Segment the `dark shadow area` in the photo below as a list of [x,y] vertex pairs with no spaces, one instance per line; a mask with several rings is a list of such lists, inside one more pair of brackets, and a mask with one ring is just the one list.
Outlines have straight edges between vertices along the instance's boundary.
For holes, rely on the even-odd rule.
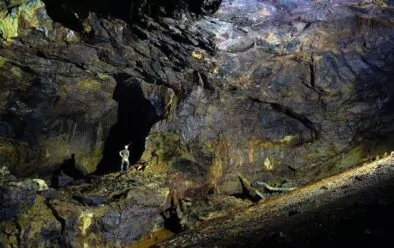
[[335,202],[322,208],[316,212],[306,212],[292,213],[292,216],[287,218],[298,219],[290,225],[287,219],[280,219],[272,235],[267,235],[262,240],[254,234],[249,240],[245,239],[245,247],[284,247],[320,247],[324,248],[335,247],[383,247],[391,243],[393,239],[394,227],[392,223],[394,216],[393,210],[394,204],[393,184],[382,187],[375,185],[370,190],[362,193],[364,195],[356,196],[361,199],[349,206],[343,207],[347,203],[339,202]]
[[165,1],[159,0],[77,0],[43,0],[46,6],[47,13],[54,21],[58,22],[71,29],[77,31],[83,31],[83,21],[89,14],[89,12],[93,12],[101,16],[112,17],[128,21],[136,22],[143,21],[144,16],[149,16],[154,18],[158,16],[179,17],[184,12],[190,12],[196,14],[197,16],[211,14],[215,13],[218,9],[222,1],[223,0],[204,1],[206,0],[167,0]]
[[367,50],[362,57],[362,62],[369,66],[369,70],[362,73],[356,78],[358,82],[355,87],[356,95],[356,102],[361,102],[365,104],[370,108],[366,111],[362,112],[360,119],[355,125],[356,137],[360,138],[353,143],[367,144],[372,156],[381,155],[385,152],[389,152],[394,150],[394,141],[393,143],[394,132],[394,67],[393,63],[394,59],[394,47],[391,42],[387,41],[378,46],[373,43],[374,49]]
[[60,187],[65,186],[75,180],[85,179],[85,175],[76,167],[76,163],[75,154],[71,154],[70,158],[65,159],[62,163],[59,169],[54,172],[51,179],[51,186],[55,188],[59,188]]
[[58,22],[70,29],[80,32],[84,30],[82,21],[89,15],[89,12],[93,12],[101,16],[109,16],[125,20],[128,20],[129,14],[129,9],[133,1],[123,0],[54,0],[42,0],[45,4],[48,15],[56,22]]
[[140,85],[138,81],[129,80],[129,76],[121,74],[123,75],[116,75],[117,84],[115,88],[113,97],[118,103],[118,116],[117,123],[110,129],[108,137],[104,145],[103,157],[98,166],[96,174],[103,174],[111,172],[120,171],[121,159],[118,152],[125,148],[123,147],[129,144],[130,156],[129,158],[131,166],[139,160],[145,149],[145,140],[153,124],[161,119],[163,117],[158,115],[155,108],[149,100],[145,98]]
[[171,198],[171,206],[167,209],[160,213],[164,221],[164,227],[174,233],[179,233],[188,229],[189,228],[188,223],[188,215],[184,213],[186,212],[186,208],[185,204],[178,196],[174,195]]
[[179,233],[183,231],[185,231],[184,230],[181,225],[180,222],[181,221],[176,214],[176,210],[174,209],[170,209],[165,212],[162,212],[161,215],[164,221],[164,225],[165,229],[169,230],[174,233]]

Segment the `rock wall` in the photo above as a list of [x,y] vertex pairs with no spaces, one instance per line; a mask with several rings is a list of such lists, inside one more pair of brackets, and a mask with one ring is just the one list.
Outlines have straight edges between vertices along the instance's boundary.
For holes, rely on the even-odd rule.
[[178,103],[167,119],[158,123],[153,127],[143,159],[153,161],[152,172],[163,166],[163,170],[167,170],[169,164],[193,177],[203,177],[213,185],[219,184],[220,191],[231,193],[238,187],[237,172],[247,175],[253,180],[265,180],[277,184],[302,184],[333,174],[389,151],[393,148],[391,122],[393,117],[391,107],[393,103],[392,50],[390,43],[393,37],[392,23],[388,21],[390,9],[370,2],[350,1],[321,2],[313,1],[252,1],[224,1],[215,16],[197,21],[196,26],[214,34],[212,40],[216,49],[214,54],[210,55],[201,50],[192,55],[198,65],[208,67],[204,72],[195,71],[196,83]]
[[[2,39],[1,60],[1,161],[15,173],[27,175],[50,170],[74,154],[79,168],[86,174],[98,169],[101,173],[118,170],[118,151],[129,142],[132,147],[132,163],[142,158],[152,170],[179,170],[220,181],[224,185],[234,179],[234,172],[241,172],[254,177],[283,181],[311,174],[307,180],[339,171],[381,151],[391,149],[393,144],[380,138],[391,136],[392,74],[392,35],[391,8],[381,1],[336,1],[332,2],[304,1],[193,1],[188,4],[184,1],[157,2],[135,1],[119,1],[110,7],[105,0],[94,5],[89,1],[32,1],[3,2],[0,30]],[[203,15],[215,13],[209,17]]]

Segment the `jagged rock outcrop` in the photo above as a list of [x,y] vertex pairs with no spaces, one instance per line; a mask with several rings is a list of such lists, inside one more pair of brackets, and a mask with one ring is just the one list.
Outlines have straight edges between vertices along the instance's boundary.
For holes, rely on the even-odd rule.
[[[394,32],[392,16],[393,10],[388,1],[317,1],[295,0],[290,1],[222,0],[126,1],[21,0],[17,1],[0,1],[0,166],[6,166],[16,176],[45,176],[65,168],[72,157],[74,167],[84,175],[95,172],[99,175],[120,170],[119,151],[127,144],[131,145],[131,162],[143,165],[147,174],[177,174],[191,185],[191,192],[233,194],[240,193],[239,172],[251,181],[261,180],[277,186],[298,186],[338,172],[393,149],[391,138],[393,134],[393,42]],[[47,209],[57,228],[64,225],[63,220]],[[101,202],[102,199],[83,198],[83,202]],[[45,204],[47,198],[40,196],[34,200]],[[124,238],[118,242],[127,243],[133,242]],[[71,233],[68,241],[79,235]]]
[[250,202],[230,197],[205,196],[196,190],[187,178],[180,175],[143,173],[136,171],[127,174],[113,173],[105,176],[93,178],[87,183],[81,182],[59,189],[49,188],[39,191],[37,185],[31,180],[20,181],[8,177],[1,178],[0,195],[0,244],[5,247],[84,247],[88,246],[107,247],[114,247],[130,245],[143,238],[143,244],[152,244],[172,236],[177,232],[187,229],[189,225],[206,218],[210,218],[214,214],[222,213],[235,207],[248,206]]

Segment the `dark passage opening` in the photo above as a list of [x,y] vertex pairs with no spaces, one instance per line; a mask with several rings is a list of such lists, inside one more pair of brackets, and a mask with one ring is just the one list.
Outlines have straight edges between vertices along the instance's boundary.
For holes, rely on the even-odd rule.
[[212,0],[208,1],[202,0],[148,0],[150,1],[144,0],[42,0],[45,4],[48,15],[55,21],[61,23],[65,26],[75,31],[81,32],[84,30],[83,25],[83,21],[89,14],[89,12],[93,12],[100,16],[108,17],[109,16],[121,19],[127,22],[132,21],[133,23],[142,21],[145,15],[148,15],[154,18],[158,16],[179,17],[180,14],[188,11],[198,15],[212,14],[217,11],[222,1],[223,0]]
[[84,30],[82,22],[89,14],[89,12],[93,12],[101,16],[110,16],[128,21],[129,11],[130,7],[134,1],[124,0],[42,0],[45,4],[48,15],[56,22],[58,22],[67,27],[75,31],[81,32]]
[[145,140],[153,124],[162,119],[162,110],[159,114],[152,102],[145,98],[140,82],[137,80],[130,79],[128,75],[121,74],[115,76],[117,83],[114,92],[113,99],[118,102],[118,116],[116,124],[110,129],[108,137],[104,144],[103,157],[98,166],[95,174],[103,174],[111,172],[120,171],[120,167],[121,159],[118,152],[125,148],[123,147],[129,144],[130,156],[129,158],[131,166],[137,162],[141,157],[145,148]]

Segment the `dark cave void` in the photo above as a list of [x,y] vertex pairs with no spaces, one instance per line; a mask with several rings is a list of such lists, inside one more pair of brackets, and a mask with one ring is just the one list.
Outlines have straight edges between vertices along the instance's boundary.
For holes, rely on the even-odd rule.
[[88,16],[91,11],[101,16],[109,16],[121,19],[131,23],[143,21],[145,15],[155,18],[159,16],[174,17],[179,18],[182,13],[190,12],[198,16],[212,14],[216,12],[221,4],[222,0],[143,0],[43,0],[46,6],[48,15],[55,21],[61,23],[65,26],[75,31],[81,32],[84,30],[83,25],[83,20]]
[[117,82],[113,96],[114,100],[118,102],[118,116],[117,121],[114,126],[111,127],[108,137],[105,142],[104,147],[102,160],[100,162],[96,171],[96,174],[103,174],[118,171],[120,171],[120,167],[121,159],[118,152],[123,149],[125,145],[129,144],[130,156],[129,158],[131,166],[137,162],[141,157],[145,148],[145,140],[148,135],[153,124],[163,118],[160,116],[163,112],[158,113],[152,102],[145,98],[144,94],[141,88],[141,84],[136,80],[129,80],[128,75],[117,75],[115,78]]

